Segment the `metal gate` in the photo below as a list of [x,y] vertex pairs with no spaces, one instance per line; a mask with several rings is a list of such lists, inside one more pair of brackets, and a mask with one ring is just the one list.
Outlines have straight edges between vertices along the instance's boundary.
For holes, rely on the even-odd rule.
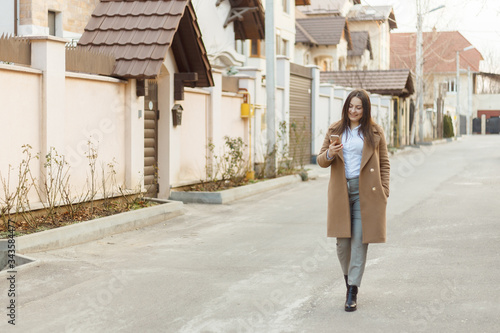
[[158,88],[156,80],[147,80],[147,86],[146,95],[144,99],[144,183],[146,191],[147,191],[146,196],[151,197],[156,197],[159,191],[158,178],[158,121],[159,117],[158,102]]
[[500,132],[500,118],[498,117],[490,117],[490,118],[486,120],[486,133],[493,134],[499,134]]
[[312,109],[311,102],[312,74],[310,68],[291,63],[290,68],[290,154],[295,166],[303,165],[311,163],[311,115]]
[[481,119],[479,118],[474,118],[473,121],[473,133],[477,133],[480,134],[481,132]]

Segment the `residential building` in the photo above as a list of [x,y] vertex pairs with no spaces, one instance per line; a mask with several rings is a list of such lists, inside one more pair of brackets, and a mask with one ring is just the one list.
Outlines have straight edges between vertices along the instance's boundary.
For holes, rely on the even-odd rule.
[[[471,121],[474,114],[472,109],[474,89],[472,77],[479,72],[480,62],[483,58],[480,52],[458,31],[436,31],[435,29],[431,32],[423,32],[424,82],[424,109],[438,110],[444,114],[449,114],[453,117],[456,134],[460,133],[464,134],[468,132],[467,127],[471,127]],[[397,69],[408,68],[414,72],[416,64],[416,33],[392,33],[391,38],[391,69]],[[428,131],[425,136],[429,138],[436,134]],[[458,77],[457,83],[457,52],[459,64]],[[443,105],[438,105],[438,98],[443,100]],[[457,113],[457,100],[460,102]],[[434,122],[434,127],[439,126]]]
[[390,56],[391,30],[396,29],[397,25],[394,13],[392,6],[366,6],[358,4],[351,7],[347,15],[349,26],[351,33],[364,31],[368,32],[371,47],[371,51],[373,59],[368,64],[367,69],[372,70],[386,70],[390,68]]
[[[307,65],[312,64],[319,66],[321,71],[344,70],[346,69],[348,50],[352,50],[352,43],[347,23],[345,18],[341,16],[324,16],[322,17],[315,17],[296,19],[296,32],[295,59],[300,59],[302,63]],[[328,34],[324,33],[328,30]]]
[[[350,43],[349,51],[346,57],[345,65],[338,70],[385,70],[390,68],[390,32],[397,27],[394,11],[391,6],[367,6],[361,5],[361,1],[345,0],[312,0],[310,6],[300,7],[300,11],[297,11],[297,19],[303,19],[307,18],[316,20],[327,17],[336,18],[343,17],[347,19],[347,29],[350,35],[348,39]],[[314,60],[307,59],[307,51],[302,53],[306,54],[306,60],[297,59],[297,63],[314,63]],[[328,45],[325,47],[335,47],[335,45]],[[304,48],[302,43],[299,48]],[[327,29],[324,31],[331,31]]]
[[49,35],[78,40],[82,33],[95,8],[100,1],[98,0],[14,0],[12,1],[3,1],[0,5],[0,33],[5,33],[18,36],[33,35]]

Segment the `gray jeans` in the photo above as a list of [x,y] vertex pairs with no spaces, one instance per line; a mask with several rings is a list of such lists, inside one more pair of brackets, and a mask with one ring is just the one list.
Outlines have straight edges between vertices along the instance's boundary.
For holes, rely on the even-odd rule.
[[362,230],[361,215],[359,197],[359,178],[347,180],[351,215],[351,238],[337,238],[337,253],[344,275],[348,275],[348,283],[351,285],[360,286],[366,263],[366,260],[368,244],[362,244]]

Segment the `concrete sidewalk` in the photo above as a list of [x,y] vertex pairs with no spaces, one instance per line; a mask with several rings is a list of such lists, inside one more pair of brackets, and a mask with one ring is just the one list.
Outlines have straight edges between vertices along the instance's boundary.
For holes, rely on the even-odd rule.
[[[186,214],[156,225],[68,248],[32,254],[38,262],[18,274],[17,289],[18,318],[15,329],[7,325],[5,313],[0,318],[0,331],[39,332],[335,332],[497,332],[500,325],[500,254],[499,195],[500,136],[477,136],[446,144],[427,147],[391,157],[391,192],[388,209],[388,243],[369,245],[368,262],[359,296],[359,310],[353,313],[344,312],[345,287],[335,251],[335,239],[326,239],[326,204],[328,169],[318,169],[320,176],[315,180],[297,183],[226,205],[186,204]],[[6,309],[8,281],[0,281],[0,308]]]

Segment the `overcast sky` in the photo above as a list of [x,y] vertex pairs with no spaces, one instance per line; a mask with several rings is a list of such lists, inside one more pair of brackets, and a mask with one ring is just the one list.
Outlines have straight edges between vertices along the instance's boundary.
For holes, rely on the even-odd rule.
[[[435,26],[437,30],[446,31],[450,31],[457,30],[473,44],[482,54],[485,59],[482,65],[482,70],[493,71],[500,73],[500,0],[419,0],[428,11],[441,5],[445,5],[445,8],[429,13],[424,16],[424,31],[430,31]],[[362,4],[375,6],[380,5],[392,5],[395,13],[398,29],[392,32],[412,32],[416,31],[416,9],[415,0],[362,0]]]

